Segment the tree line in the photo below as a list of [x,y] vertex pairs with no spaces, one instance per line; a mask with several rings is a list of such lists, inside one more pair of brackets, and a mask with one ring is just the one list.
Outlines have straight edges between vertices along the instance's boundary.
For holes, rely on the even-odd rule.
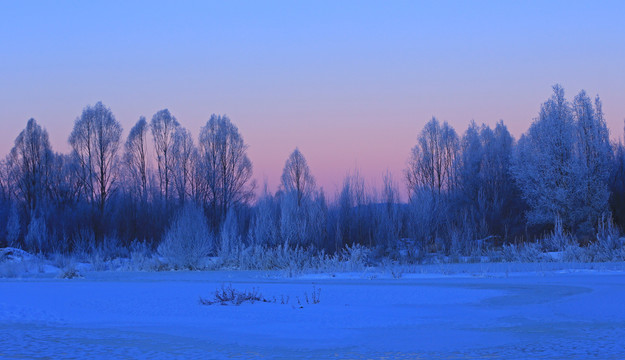
[[[210,237],[214,243],[206,252],[233,253],[246,246],[277,247],[302,247],[334,253],[347,245],[361,244],[390,257],[400,251],[458,253],[470,253],[485,247],[530,240],[541,236],[558,224],[574,235],[581,244],[591,242],[601,222],[610,219],[621,228],[625,223],[625,148],[623,142],[611,142],[599,97],[592,100],[583,90],[569,102],[558,84],[527,131],[516,141],[502,120],[492,127],[472,121],[461,136],[448,123],[432,118],[418,135],[400,183],[387,173],[380,189],[369,188],[357,170],[344,178],[342,186],[331,202],[317,184],[303,154],[296,148],[286,159],[279,189],[273,194],[265,186],[257,197],[252,164],[247,154],[248,147],[235,124],[226,115],[212,115],[200,130],[197,142],[167,109],[156,112],[149,121],[142,116],[130,130],[126,139],[122,139],[122,128],[110,109],[100,102],[83,109],[69,137],[70,154],[53,152],[47,131],[30,118],[0,168],[0,245],[21,247],[34,252],[72,252],[109,244],[125,248],[139,241],[155,248],[165,240],[176,242],[174,223],[184,223],[185,228],[197,229],[194,235]],[[400,201],[399,186],[407,186],[408,202]]]

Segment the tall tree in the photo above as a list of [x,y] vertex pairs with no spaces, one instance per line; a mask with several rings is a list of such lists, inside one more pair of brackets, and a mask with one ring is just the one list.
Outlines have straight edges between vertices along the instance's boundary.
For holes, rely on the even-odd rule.
[[133,183],[133,187],[137,190],[143,202],[147,201],[147,181],[148,177],[147,170],[147,139],[148,125],[146,119],[142,116],[133,127],[130,131],[125,144],[124,162],[126,166]]
[[173,145],[175,131],[179,124],[175,117],[172,116],[168,109],[164,109],[157,112],[152,118],[150,125],[154,141],[158,170],[159,186],[162,197],[164,195],[165,203],[168,204],[170,195],[170,182],[172,174],[172,160],[171,149]]
[[76,159],[80,167],[78,173],[88,198],[92,204],[96,204],[100,214],[104,214],[105,206],[117,179],[117,154],[120,143],[122,128],[109,108],[105,107],[100,101],[93,106],[86,106],[81,115],[75,122],[73,130],[69,138],[69,142],[73,150],[73,155]]
[[213,114],[201,130],[199,138],[199,152],[202,164],[201,170],[203,174],[204,185],[207,192],[205,196],[213,216],[213,224],[215,229],[225,217],[230,207],[239,203],[245,203],[252,198],[255,184],[252,180],[252,164],[247,155],[247,146],[237,128],[226,115],[220,116]]
[[35,120],[31,118],[27,123],[26,127],[18,136],[15,141],[15,144],[10,153],[10,163],[13,167],[12,172],[13,178],[15,182],[15,189],[20,200],[24,202],[24,207],[30,215],[41,205],[47,195],[52,158],[52,154],[47,131],[39,126]]
[[420,189],[430,190],[438,196],[450,191],[456,186],[456,161],[459,151],[459,139],[454,129],[446,122],[441,125],[437,118],[432,118],[424,127],[417,140],[417,144],[412,150],[408,168],[405,173],[408,185],[409,195]]
[[173,145],[171,150],[172,158],[172,172],[174,183],[178,198],[181,204],[184,204],[187,198],[192,192],[192,186],[193,164],[195,148],[192,137],[189,131],[180,126],[176,130],[173,137]]
[[297,206],[300,207],[304,198],[311,197],[315,189],[315,181],[309,168],[306,160],[297,147],[291,154],[287,160],[284,167],[281,179],[281,184],[285,193],[294,193],[297,201]]
[[482,169],[484,151],[480,134],[480,130],[474,121],[472,121],[462,138],[461,145],[459,172],[459,182],[463,197],[470,203],[477,203],[481,185],[480,173]]
[[589,235],[592,233],[601,215],[608,212],[610,164],[613,153],[609,137],[609,131],[603,116],[601,102],[597,95],[594,104],[583,89],[574,99],[573,110],[576,128],[576,150],[577,163],[576,176],[577,182],[574,207],[582,231]]
[[49,195],[53,205],[58,209],[62,209],[73,206],[79,201],[83,185],[75,175],[77,172],[77,167],[76,158],[71,155],[57,153],[53,155],[50,176],[50,186]]
[[282,175],[280,201],[281,217],[280,227],[282,238],[287,244],[312,245],[322,245],[325,227],[319,225],[325,223],[325,200],[322,193],[316,194],[315,181],[304,157],[297,147],[286,160]]
[[459,191],[457,197],[459,208],[468,212],[462,215],[475,226],[476,236],[497,235],[505,235],[506,230],[512,225],[510,220],[511,212],[518,211],[519,204],[517,192],[509,172],[514,140],[501,120],[496,126],[494,130],[483,123],[479,128],[473,121],[462,138],[462,147],[458,169],[459,173],[458,182]]
[[526,214],[528,222],[532,224],[544,225],[553,224],[555,218],[559,216],[567,227],[571,227],[575,224],[574,194],[577,190],[575,155],[575,125],[570,104],[565,98],[563,88],[555,84],[552,97],[541,106],[539,117],[532,124],[527,134],[523,135],[518,143],[511,170],[524,198],[530,207]]

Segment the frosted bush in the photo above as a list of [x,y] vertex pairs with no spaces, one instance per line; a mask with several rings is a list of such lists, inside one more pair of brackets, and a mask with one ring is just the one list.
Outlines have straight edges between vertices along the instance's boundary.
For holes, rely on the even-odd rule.
[[568,247],[569,245],[574,243],[574,242],[570,235],[564,231],[561,218],[556,216],[553,232],[548,236],[543,239],[543,245],[546,251],[562,251]]
[[191,204],[184,206],[174,219],[171,225],[158,248],[158,253],[167,259],[172,266],[179,269],[185,268],[190,269],[196,269],[200,267],[201,261],[213,251],[215,240],[208,226],[202,210]]
[[146,243],[135,240],[130,245],[130,258],[128,263],[126,264],[125,269],[129,271],[155,271],[164,270],[166,267],[159,259],[154,252]]
[[296,274],[313,267],[318,257],[314,255],[312,250],[303,248],[298,246],[291,248],[287,246],[265,247],[258,245],[254,245],[243,249],[239,252],[235,262],[228,265],[233,265],[243,270],[272,270],[276,269],[285,270],[291,275]]
[[591,261],[590,255],[587,249],[582,248],[577,244],[568,244],[563,252],[561,260],[565,262],[587,262]]
[[74,254],[84,257],[88,254],[92,253],[96,246],[95,243],[95,234],[92,229],[86,227],[82,227],[74,234],[73,239],[73,250]]
[[361,245],[355,244],[351,246],[346,246],[342,254],[343,260],[347,262],[349,272],[350,271],[360,271],[364,270],[366,266],[370,256],[371,250]]
[[70,255],[57,252],[53,252],[55,253],[50,254],[48,258],[49,258],[50,264],[59,268],[63,268],[67,267],[71,264],[76,262],[76,260]]
[[123,246],[120,241],[117,237],[113,237],[105,236],[103,240],[96,248],[93,255],[96,255],[104,261],[112,260],[113,259],[128,256],[128,249]]
[[605,262],[606,261],[620,261],[624,259],[622,249],[623,245],[620,240],[618,230],[614,224],[611,217],[602,216],[598,224],[598,230],[596,236],[596,241],[590,245],[589,244],[588,250],[593,261]]
[[527,243],[519,246],[515,246],[514,244],[504,244],[502,251],[502,257],[505,262],[538,262],[546,260],[543,253],[542,253],[540,245],[535,243]]

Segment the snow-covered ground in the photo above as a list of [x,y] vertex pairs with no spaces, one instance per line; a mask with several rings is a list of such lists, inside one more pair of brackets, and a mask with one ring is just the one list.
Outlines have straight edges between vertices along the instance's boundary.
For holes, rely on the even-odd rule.
[[[514,358],[621,359],[625,357],[625,272],[601,270],[531,272],[440,275],[404,274],[397,280],[385,273],[311,274],[286,279],[281,272],[252,272],[240,271],[218,272],[84,272],[84,278],[67,280],[45,275],[23,279],[0,279],[0,358],[62,359],[67,358],[178,358],[219,359],[223,358],[316,359],[420,359]],[[199,297],[210,297],[224,284],[239,290],[255,289],[271,302],[245,303],[239,306],[200,305]],[[320,289],[320,303],[312,304],[313,289]]]

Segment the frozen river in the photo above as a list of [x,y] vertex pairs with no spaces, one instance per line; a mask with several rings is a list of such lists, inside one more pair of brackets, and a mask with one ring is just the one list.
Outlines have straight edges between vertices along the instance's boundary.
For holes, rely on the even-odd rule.
[[[398,279],[356,274],[312,275],[296,278],[281,278],[279,273],[233,271],[229,272],[87,273],[85,279],[0,279],[0,358],[35,359],[133,358],[262,359],[420,359],[514,358],[625,359],[625,274],[618,272],[554,272],[532,275],[479,277],[465,276],[404,276]],[[246,303],[239,306],[200,305],[199,297],[209,297],[224,284],[243,291],[255,289],[272,303]],[[313,287],[321,291],[319,304],[312,304]]]

